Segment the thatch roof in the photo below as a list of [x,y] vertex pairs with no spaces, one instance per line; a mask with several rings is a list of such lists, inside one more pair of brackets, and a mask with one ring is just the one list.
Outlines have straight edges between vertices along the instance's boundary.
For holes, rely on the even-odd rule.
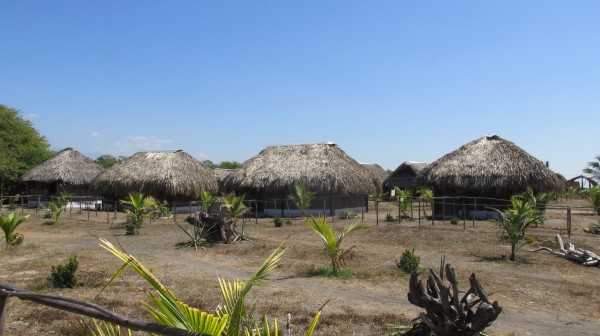
[[524,151],[513,143],[495,135],[488,135],[475,140],[442,157],[424,168],[418,175],[415,182],[417,185],[431,187],[445,195],[456,195],[499,196],[506,197],[524,191],[529,185],[536,192],[560,189],[560,184],[556,175],[541,162]]
[[381,185],[386,178],[388,177],[388,173],[381,166],[377,164],[361,163],[361,165],[368,169],[371,174],[378,180],[378,184]]
[[290,194],[296,181],[302,181],[307,184],[308,188],[319,195],[362,195],[381,189],[376,179],[367,169],[349,156],[334,143],[316,143],[315,144],[281,145],[267,147],[256,156],[248,160],[224,179],[221,185],[224,190],[254,190],[260,192],[280,193],[284,195]]
[[93,161],[72,148],[69,147],[62,150],[52,157],[43,163],[33,168],[28,172],[22,176],[22,181],[26,182],[59,183],[81,186],[89,184],[96,176],[102,172],[102,168]]
[[417,174],[428,164],[421,162],[405,161],[394,170],[383,182],[383,187],[386,189],[392,189],[396,186],[403,189],[410,188],[414,187],[414,181]]
[[103,194],[118,197],[126,196],[130,191],[137,191],[163,199],[198,198],[200,191],[218,192],[218,181],[215,173],[192,156],[181,150],[156,152],[146,151],[137,153],[112,166],[93,180],[92,187]]
[[221,181],[231,173],[235,169],[228,169],[218,168],[214,168],[213,171],[217,176],[218,180]]

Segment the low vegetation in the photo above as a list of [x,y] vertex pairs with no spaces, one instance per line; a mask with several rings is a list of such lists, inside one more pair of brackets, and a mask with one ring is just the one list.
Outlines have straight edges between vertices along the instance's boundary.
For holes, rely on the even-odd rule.
[[420,257],[415,254],[413,248],[412,250],[408,249],[404,251],[400,259],[396,263],[397,267],[406,274],[411,274],[419,269]]
[[16,233],[15,230],[18,226],[25,222],[30,216],[30,215],[21,216],[20,210],[16,210],[16,211],[9,213],[6,218],[0,215],[0,227],[4,234],[5,245],[5,249],[8,249],[14,246],[21,244],[24,238],[23,234]]
[[128,199],[119,201],[121,204],[130,206],[130,209],[126,209],[127,216],[127,220],[125,224],[126,235],[136,235],[138,234],[147,215],[155,210],[157,202],[152,196],[146,196],[142,193],[136,192],[131,192]]
[[66,264],[59,264],[55,266],[52,266],[50,275],[48,279],[54,288],[71,288],[75,287],[78,283],[76,272],[78,268],[79,264],[76,256],[72,256]]

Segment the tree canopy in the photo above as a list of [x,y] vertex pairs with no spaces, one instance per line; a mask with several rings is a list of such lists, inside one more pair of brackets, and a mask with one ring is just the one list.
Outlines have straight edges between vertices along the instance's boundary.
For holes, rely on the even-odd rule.
[[32,168],[42,163],[51,157],[52,153],[49,148],[49,144],[44,136],[40,135],[37,130],[33,127],[31,122],[23,117],[20,111],[0,104],[0,187],[3,192],[5,190],[9,191],[14,188],[19,178]]
[[220,163],[216,164],[210,160],[205,160],[201,162],[209,168],[213,169],[217,168],[224,169],[235,169],[241,166],[240,162],[234,161],[221,161]]
[[101,167],[105,169],[110,167],[117,163],[121,162],[125,157],[121,156],[117,157],[110,155],[105,154],[107,155],[102,155],[95,159],[94,161]]

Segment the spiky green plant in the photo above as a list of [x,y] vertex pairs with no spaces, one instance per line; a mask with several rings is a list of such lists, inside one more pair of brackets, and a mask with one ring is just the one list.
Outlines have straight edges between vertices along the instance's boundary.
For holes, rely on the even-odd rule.
[[492,209],[497,212],[499,216],[497,222],[500,224],[507,236],[507,239],[511,246],[511,253],[508,260],[514,261],[518,250],[523,246],[534,241],[526,236],[526,229],[534,223],[539,220],[538,212],[534,208],[528,200],[518,197],[513,197],[511,200],[511,207],[508,209],[503,211],[493,208]]
[[[225,197],[224,205],[228,211],[228,215],[233,219],[233,228],[235,233],[235,228],[237,224],[238,219],[245,213],[250,209],[243,203],[244,201],[245,195],[237,196],[234,191]],[[243,240],[250,240],[250,238],[245,235],[245,223],[246,222],[242,221],[241,232],[237,235],[235,239],[236,241]]]
[[[247,327],[242,328],[241,322],[244,311],[244,298],[255,285],[259,286],[265,284],[268,276],[274,271],[286,250],[281,245],[272,252],[251,278],[246,281],[218,279],[224,304],[219,307],[216,315],[203,312],[180,301],[139,261],[135,257],[120,250],[106,240],[101,238],[101,246],[126,263],[121,267],[104,287],[108,286],[128,267],[135,271],[150,285],[154,288],[155,293],[145,292],[151,303],[141,303],[144,307],[154,318],[157,322],[163,325],[191,331],[205,335],[224,336],[222,335],[237,336],[242,332],[246,335],[258,336],[257,331],[250,331]],[[312,336],[321,313],[318,311],[305,335]],[[274,325],[274,331],[278,330],[276,319]],[[268,330],[268,320],[265,316],[265,324]],[[271,335],[270,331],[259,335]]]
[[14,232],[17,227],[28,219],[30,215],[21,216],[21,210],[16,210],[16,211],[9,213],[6,218],[0,215],[0,228],[3,231],[5,239],[5,249],[8,249],[12,246],[17,245],[23,240],[22,235]]
[[306,211],[310,206],[311,199],[317,194],[309,190],[308,186],[302,181],[296,181],[294,185],[294,193],[287,196],[292,200],[293,200],[296,206],[300,210],[301,218],[303,219]]
[[345,256],[358,246],[356,245],[346,248],[342,248],[342,244],[345,237],[351,233],[358,230],[366,229],[369,227],[358,222],[347,225],[341,232],[336,232],[327,221],[326,217],[317,217],[311,216],[310,220],[306,221],[307,226],[311,228],[316,235],[323,240],[325,252],[330,260],[332,268],[333,274],[337,275]]
[[138,192],[131,192],[128,199],[119,201],[122,204],[131,206],[132,210],[126,209],[127,217],[127,221],[125,225],[127,235],[137,235],[147,215],[153,211],[156,207],[157,201],[151,196],[146,196],[142,193]]
[[596,187],[591,188],[581,191],[581,194],[588,198],[591,202],[592,206],[597,213],[597,215],[600,215],[600,187],[596,186]]

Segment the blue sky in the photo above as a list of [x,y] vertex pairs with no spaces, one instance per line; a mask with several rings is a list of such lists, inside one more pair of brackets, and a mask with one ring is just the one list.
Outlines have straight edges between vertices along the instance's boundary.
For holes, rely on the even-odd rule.
[[466,143],[487,134],[496,134],[513,142],[567,177],[576,176],[600,151],[597,138],[600,112],[600,1],[122,1],[5,1],[0,2],[0,103],[20,110],[49,141],[53,150],[72,147],[93,157],[100,154],[129,155],[139,150],[182,149],[200,159],[245,161],[269,145],[333,141],[359,162],[377,163],[390,170],[407,160],[431,162]]

